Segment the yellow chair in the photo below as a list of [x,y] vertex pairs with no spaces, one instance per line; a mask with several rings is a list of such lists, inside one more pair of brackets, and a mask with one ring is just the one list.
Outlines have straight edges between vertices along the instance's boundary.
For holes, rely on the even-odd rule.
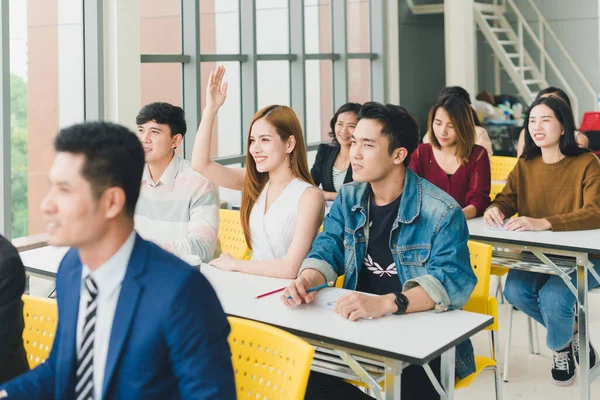
[[498,362],[499,352],[498,329],[498,310],[496,298],[489,295],[492,249],[491,245],[470,241],[468,243],[469,248],[471,265],[478,280],[477,284],[473,291],[469,300],[462,310],[493,316],[494,319],[493,324],[486,328],[490,333],[491,346],[492,352],[491,357],[475,355],[476,372],[456,382],[455,388],[458,389],[470,386],[476,377],[485,369],[493,369],[495,377],[495,383],[496,399],[502,399],[502,385]]
[[248,259],[249,253],[240,219],[240,212],[236,210],[232,210],[220,209],[219,216],[219,226],[218,237],[220,244],[222,253],[228,253],[233,257],[237,259]]
[[300,400],[304,398],[314,352],[314,348],[305,341],[289,333],[275,327],[254,321],[233,317],[227,317],[231,327],[231,332],[228,339],[231,349],[237,395],[237,399],[296,399]]
[[497,156],[491,156],[491,181],[506,181],[510,173],[519,160],[515,157]]
[[25,324],[23,334],[24,345],[27,356],[29,367],[32,369],[44,362],[49,356],[53,344],[58,322],[58,313],[57,304],[55,300],[24,295],[22,297],[24,304],[23,315]]
[[498,194],[501,193],[505,185],[504,183],[491,183],[490,198],[492,202]]

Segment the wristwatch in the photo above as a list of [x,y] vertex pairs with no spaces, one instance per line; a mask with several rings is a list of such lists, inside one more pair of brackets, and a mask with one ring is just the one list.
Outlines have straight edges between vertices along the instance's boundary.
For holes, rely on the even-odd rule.
[[398,309],[394,314],[398,315],[403,314],[405,313],[409,303],[408,299],[403,293],[399,292],[398,293],[394,293],[395,297],[395,305],[396,303]]

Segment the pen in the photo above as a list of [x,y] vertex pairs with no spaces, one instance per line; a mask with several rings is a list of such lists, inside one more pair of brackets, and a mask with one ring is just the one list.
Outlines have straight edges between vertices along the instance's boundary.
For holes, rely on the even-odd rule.
[[[315,291],[331,286],[333,286],[333,282],[328,282],[321,285],[311,288],[306,291],[308,293]],[[291,296],[287,296],[287,299],[291,299],[292,298]]]
[[257,299],[259,299],[266,296],[283,291],[287,286],[285,287],[280,288],[269,292],[261,294],[255,297]]

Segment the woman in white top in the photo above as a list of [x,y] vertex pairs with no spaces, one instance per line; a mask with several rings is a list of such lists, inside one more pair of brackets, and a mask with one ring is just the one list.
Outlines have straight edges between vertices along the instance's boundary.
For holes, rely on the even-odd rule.
[[224,270],[237,271],[259,275],[291,279],[296,277],[301,264],[308,252],[322,222],[325,202],[321,191],[314,186],[307,166],[306,151],[301,125],[294,111],[286,106],[273,105],[265,107],[257,112],[251,121],[247,143],[246,168],[231,168],[221,165],[210,160],[211,134],[217,113],[226,99],[227,83],[222,83],[225,72],[224,66],[220,66],[210,73],[206,94],[206,103],[193,150],[192,161],[193,168],[219,186],[242,191],[241,221],[248,246],[253,250],[252,260],[238,260],[225,253],[209,263]]

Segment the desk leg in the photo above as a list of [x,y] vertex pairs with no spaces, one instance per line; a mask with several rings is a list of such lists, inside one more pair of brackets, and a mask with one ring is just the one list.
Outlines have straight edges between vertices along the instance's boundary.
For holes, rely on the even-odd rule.
[[587,294],[588,296],[587,285],[588,287],[587,270],[588,258],[587,254],[583,254],[577,257],[577,278],[578,300],[577,304],[578,316],[578,331],[580,348],[579,357],[579,370],[580,388],[581,394],[580,398],[583,400],[590,400],[589,363],[589,337],[587,315],[588,307]]
[[455,347],[453,347],[441,354],[441,368],[440,373],[441,383],[446,393],[448,400],[452,400],[454,395],[455,377]]
[[401,386],[402,370],[407,364],[403,362],[387,358],[385,360],[385,400],[401,400]]

